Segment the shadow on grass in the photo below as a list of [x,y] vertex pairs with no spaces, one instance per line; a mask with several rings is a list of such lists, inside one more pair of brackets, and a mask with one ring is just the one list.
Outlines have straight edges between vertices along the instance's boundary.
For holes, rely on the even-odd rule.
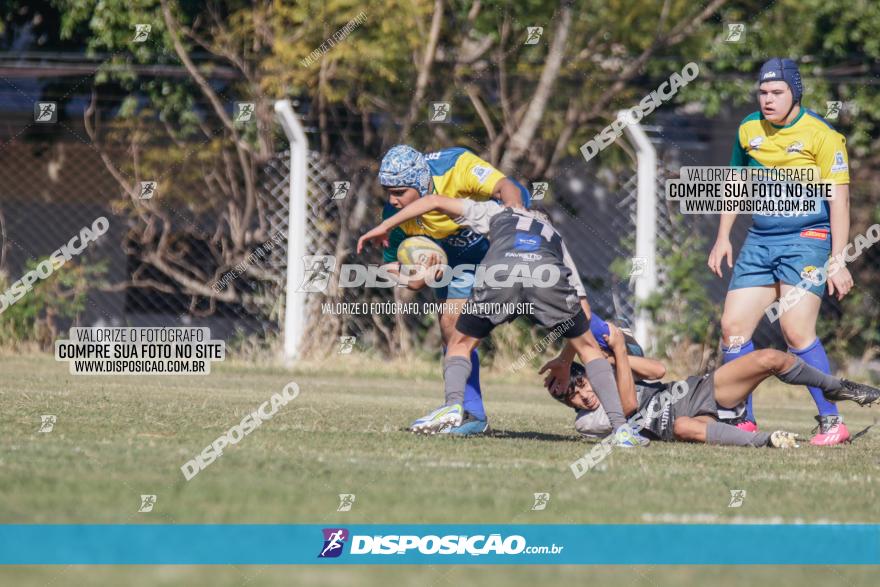
[[535,440],[551,442],[580,442],[582,439],[575,435],[566,435],[528,431],[498,430],[492,430],[490,436],[494,438],[511,439],[518,439]]
[[[575,435],[565,435],[539,432],[506,430],[491,429],[490,431],[484,434],[468,436],[462,436],[443,433],[439,434],[425,435],[431,437],[469,439],[479,439],[483,438],[502,439],[517,439],[534,440],[552,442],[580,442],[584,440]],[[413,433],[408,427],[400,427],[398,431]]]

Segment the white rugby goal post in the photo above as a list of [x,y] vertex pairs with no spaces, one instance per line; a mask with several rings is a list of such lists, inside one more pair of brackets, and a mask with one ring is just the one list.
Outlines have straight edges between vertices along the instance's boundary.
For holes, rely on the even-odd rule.
[[[308,143],[303,126],[290,101],[286,99],[275,101],[275,112],[290,145],[287,266],[283,331],[283,357],[288,361],[296,358],[300,352],[305,324],[307,294],[298,290],[304,279],[303,258],[307,252]],[[646,300],[657,288],[656,244],[657,152],[641,124],[627,124],[625,131],[637,154],[637,197],[635,227],[635,256],[644,259],[644,272],[634,280],[634,295],[637,307],[633,323],[635,337],[647,350],[654,346],[650,318],[638,305]]]
[[290,158],[288,220],[288,237],[283,335],[283,357],[288,361],[294,359],[299,353],[305,325],[306,305],[306,293],[298,291],[299,285],[303,282],[304,272],[303,258],[306,253],[307,170],[308,144],[304,129],[289,99],[275,101],[274,109],[290,145]]
[[[636,305],[633,327],[633,333],[637,341],[647,349],[654,348],[654,343],[650,318],[645,310],[639,306],[656,290],[657,282],[656,249],[657,217],[656,209],[657,187],[657,153],[644,129],[640,123],[625,125],[625,131],[630,142],[636,150],[637,164],[637,197],[635,227],[635,257],[644,259],[644,272],[635,279],[634,294]],[[625,111],[621,111],[618,116],[626,118]]]

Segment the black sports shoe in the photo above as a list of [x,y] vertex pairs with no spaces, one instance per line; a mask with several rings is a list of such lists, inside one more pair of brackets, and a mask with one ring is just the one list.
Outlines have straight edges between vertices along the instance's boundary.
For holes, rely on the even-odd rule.
[[880,390],[871,386],[851,381],[845,379],[841,379],[842,387],[833,391],[823,391],[824,398],[834,402],[845,400],[853,401],[861,406],[869,405],[880,400]]

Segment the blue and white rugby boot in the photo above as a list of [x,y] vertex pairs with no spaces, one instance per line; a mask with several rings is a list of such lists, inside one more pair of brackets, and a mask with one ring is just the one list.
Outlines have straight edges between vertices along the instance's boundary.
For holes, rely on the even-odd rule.
[[456,436],[472,436],[486,434],[489,430],[488,419],[480,419],[469,412],[465,411],[463,420],[459,426],[455,427],[449,427],[441,432]]
[[449,406],[443,406],[418,419],[410,426],[410,430],[415,433],[424,434],[434,434],[442,432],[448,428],[458,427],[462,424],[464,413],[462,406],[459,404],[454,404]]
[[650,444],[650,440],[634,431],[630,425],[627,424],[620,426],[613,434],[612,446],[616,448],[628,448],[643,447]]

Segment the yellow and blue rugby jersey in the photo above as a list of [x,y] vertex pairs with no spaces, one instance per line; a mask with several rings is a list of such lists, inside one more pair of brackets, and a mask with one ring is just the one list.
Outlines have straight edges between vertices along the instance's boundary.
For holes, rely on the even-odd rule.
[[[465,148],[456,147],[444,149],[424,155],[432,174],[433,192],[447,197],[472,199],[478,201],[484,201],[490,199],[497,182],[505,177],[502,173],[473,153]],[[437,240],[441,240],[458,232],[462,228],[446,215],[438,211],[433,211],[406,222],[392,232],[389,239],[390,245],[383,253],[384,262],[396,261],[396,251],[401,241],[410,236],[425,235]],[[383,219],[389,217],[399,210],[386,203],[383,212]]]
[[[731,159],[730,166],[794,167],[816,166],[820,169],[821,179],[839,184],[849,184],[848,161],[844,137],[839,133],[818,114],[801,106],[800,114],[789,125],[777,126],[766,120],[759,111],[746,117],[740,124]],[[828,202],[824,201],[818,213],[798,216],[777,216],[753,215],[753,223],[746,242],[752,244],[783,244],[824,241],[830,247],[830,218]]]

